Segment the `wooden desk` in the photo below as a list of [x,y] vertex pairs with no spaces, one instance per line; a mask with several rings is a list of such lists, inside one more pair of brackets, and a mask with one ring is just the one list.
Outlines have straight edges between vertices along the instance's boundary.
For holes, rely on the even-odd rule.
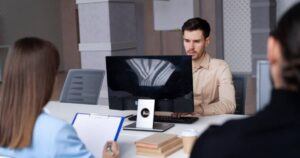
[[[70,123],[77,112],[93,113],[103,115],[127,116],[127,115],[136,113],[136,111],[128,111],[108,110],[108,106],[102,105],[91,105],[77,104],[63,103],[51,101],[46,107],[46,111],[53,115],[66,121]],[[225,115],[221,115],[201,117],[196,123],[192,124],[177,124],[172,128],[166,131],[165,133],[171,133],[179,135],[185,129],[192,128],[198,130],[201,134],[209,125],[216,124],[221,124],[228,120],[233,119],[240,119],[246,117],[242,115],[231,115],[227,114]],[[121,158],[147,158],[144,156],[139,156],[135,154],[135,147],[134,142],[149,135],[153,134],[153,132],[131,131],[126,130],[122,130],[120,134],[118,142],[120,146],[121,150]],[[186,154],[185,155],[182,149],[169,156],[169,158],[186,158],[190,156]],[[125,120],[124,125],[127,125],[133,122]]]

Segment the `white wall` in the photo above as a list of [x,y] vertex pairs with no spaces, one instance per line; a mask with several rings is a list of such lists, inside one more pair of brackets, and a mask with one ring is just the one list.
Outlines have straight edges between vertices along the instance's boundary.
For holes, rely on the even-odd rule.
[[[35,36],[46,39],[54,43],[61,53],[62,51],[61,14],[60,13],[60,0],[46,0],[48,1],[40,0],[1,0],[0,3],[0,45],[9,45],[13,44],[15,40],[25,36]],[[61,63],[63,60],[61,58]]]
[[157,32],[158,31],[179,30],[184,22],[188,19],[192,17],[194,17],[194,0],[167,0],[169,1],[163,0],[153,0],[153,6],[154,12],[153,10],[154,16],[154,28]]

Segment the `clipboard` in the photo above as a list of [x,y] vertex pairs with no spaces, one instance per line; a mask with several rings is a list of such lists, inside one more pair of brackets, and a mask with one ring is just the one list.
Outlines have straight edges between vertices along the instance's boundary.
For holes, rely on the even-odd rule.
[[72,124],[76,131],[78,136],[85,145],[88,150],[97,158],[101,158],[102,156],[102,151],[104,146],[107,141],[112,140],[117,141],[120,132],[124,121],[124,117],[114,116],[109,116],[92,114],[84,113],[76,113],[76,114],[72,122]]

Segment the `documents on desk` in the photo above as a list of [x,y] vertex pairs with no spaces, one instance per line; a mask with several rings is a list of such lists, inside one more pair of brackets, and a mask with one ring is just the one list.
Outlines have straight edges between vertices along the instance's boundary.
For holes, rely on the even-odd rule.
[[119,133],[120,133],[124,121],[124,117],[108,116],[84,113],[77,113],[74,118],[72,122],[72,124],[74,127],[79,137],[86,146],[89,151],[95,155],[95,157],[100,158],[102,153],[102,150],[104,146],[107,141],[112,140],[117,141]]
[[142,139],[135,142],[136,146],[136,154],[139,155],[149,156],[156,157],[166,157],[171,154],[182,148],[182,139],[180,138],[175,134],[157,133],[158,134],[154,134]]
[[[65,120],[68,122],[72,123],[72,121],[77,112],[92,113],[96,113],[99,115],[108,115],[108,114],[116,116],[125,116],[131,114],[136,114],[136,111],[125,111],[111,110],[106,106],[98,105],[94,106],[85,105],[81,104],[61,103],[55,101],[51,101],[46,107],[52,115]],[[248,115],[238,115],[227,114],[223,115],[208,116],[202,117],[199,120],[192,124],[177,124],[172,128],[166,132],[172,134],[181,133],[184,129],[189,128],[193,128],[201,133],[205,130],[211,125],[220,125],[229,120],[246,118]],[[137,157],[139,158],[143,156],[136,155],[136,147],[134,143],[139,140],[152,134],[148,132],[134,131],[126,130],[122,130],[119,137],[118,142],[120,146],[120,154],[122,158],[133,158]],[[188,158],[188,154],[184,154],[183,150],[178,150],[179,151],[172,154],[168,156],[171,158]],[[100,133],[94,134],[101,138],[101,132],[105,129],[111,128],[110,126],[102,127],[104,126],[97,127],[96,125],[88,129],[91,135],[92,129],[96,129],[100,128]],[[124,124],[128,125],[132,122],[125,119]],[[98,147],[95,151],[100,151],[99,154],[102,147]],[[93,140],[90,142],[95,142],[93,137]]]

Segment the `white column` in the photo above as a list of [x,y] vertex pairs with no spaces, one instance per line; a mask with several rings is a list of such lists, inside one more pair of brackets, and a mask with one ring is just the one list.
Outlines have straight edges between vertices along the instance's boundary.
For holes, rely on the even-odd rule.
[[[77,0],[76,2],[78,6],[79,20],[79,33],[80,37],[79,50],[81,54],[81,67],[84,69],[99,69],[106,70],[105,57],[113,55],[131,55],[136,54],[137,47],[136,32],[136,8],[134,0]],[[106,76],[100,93],[99,104],[103,104],[108,105],[108,100],[107,83]]]

